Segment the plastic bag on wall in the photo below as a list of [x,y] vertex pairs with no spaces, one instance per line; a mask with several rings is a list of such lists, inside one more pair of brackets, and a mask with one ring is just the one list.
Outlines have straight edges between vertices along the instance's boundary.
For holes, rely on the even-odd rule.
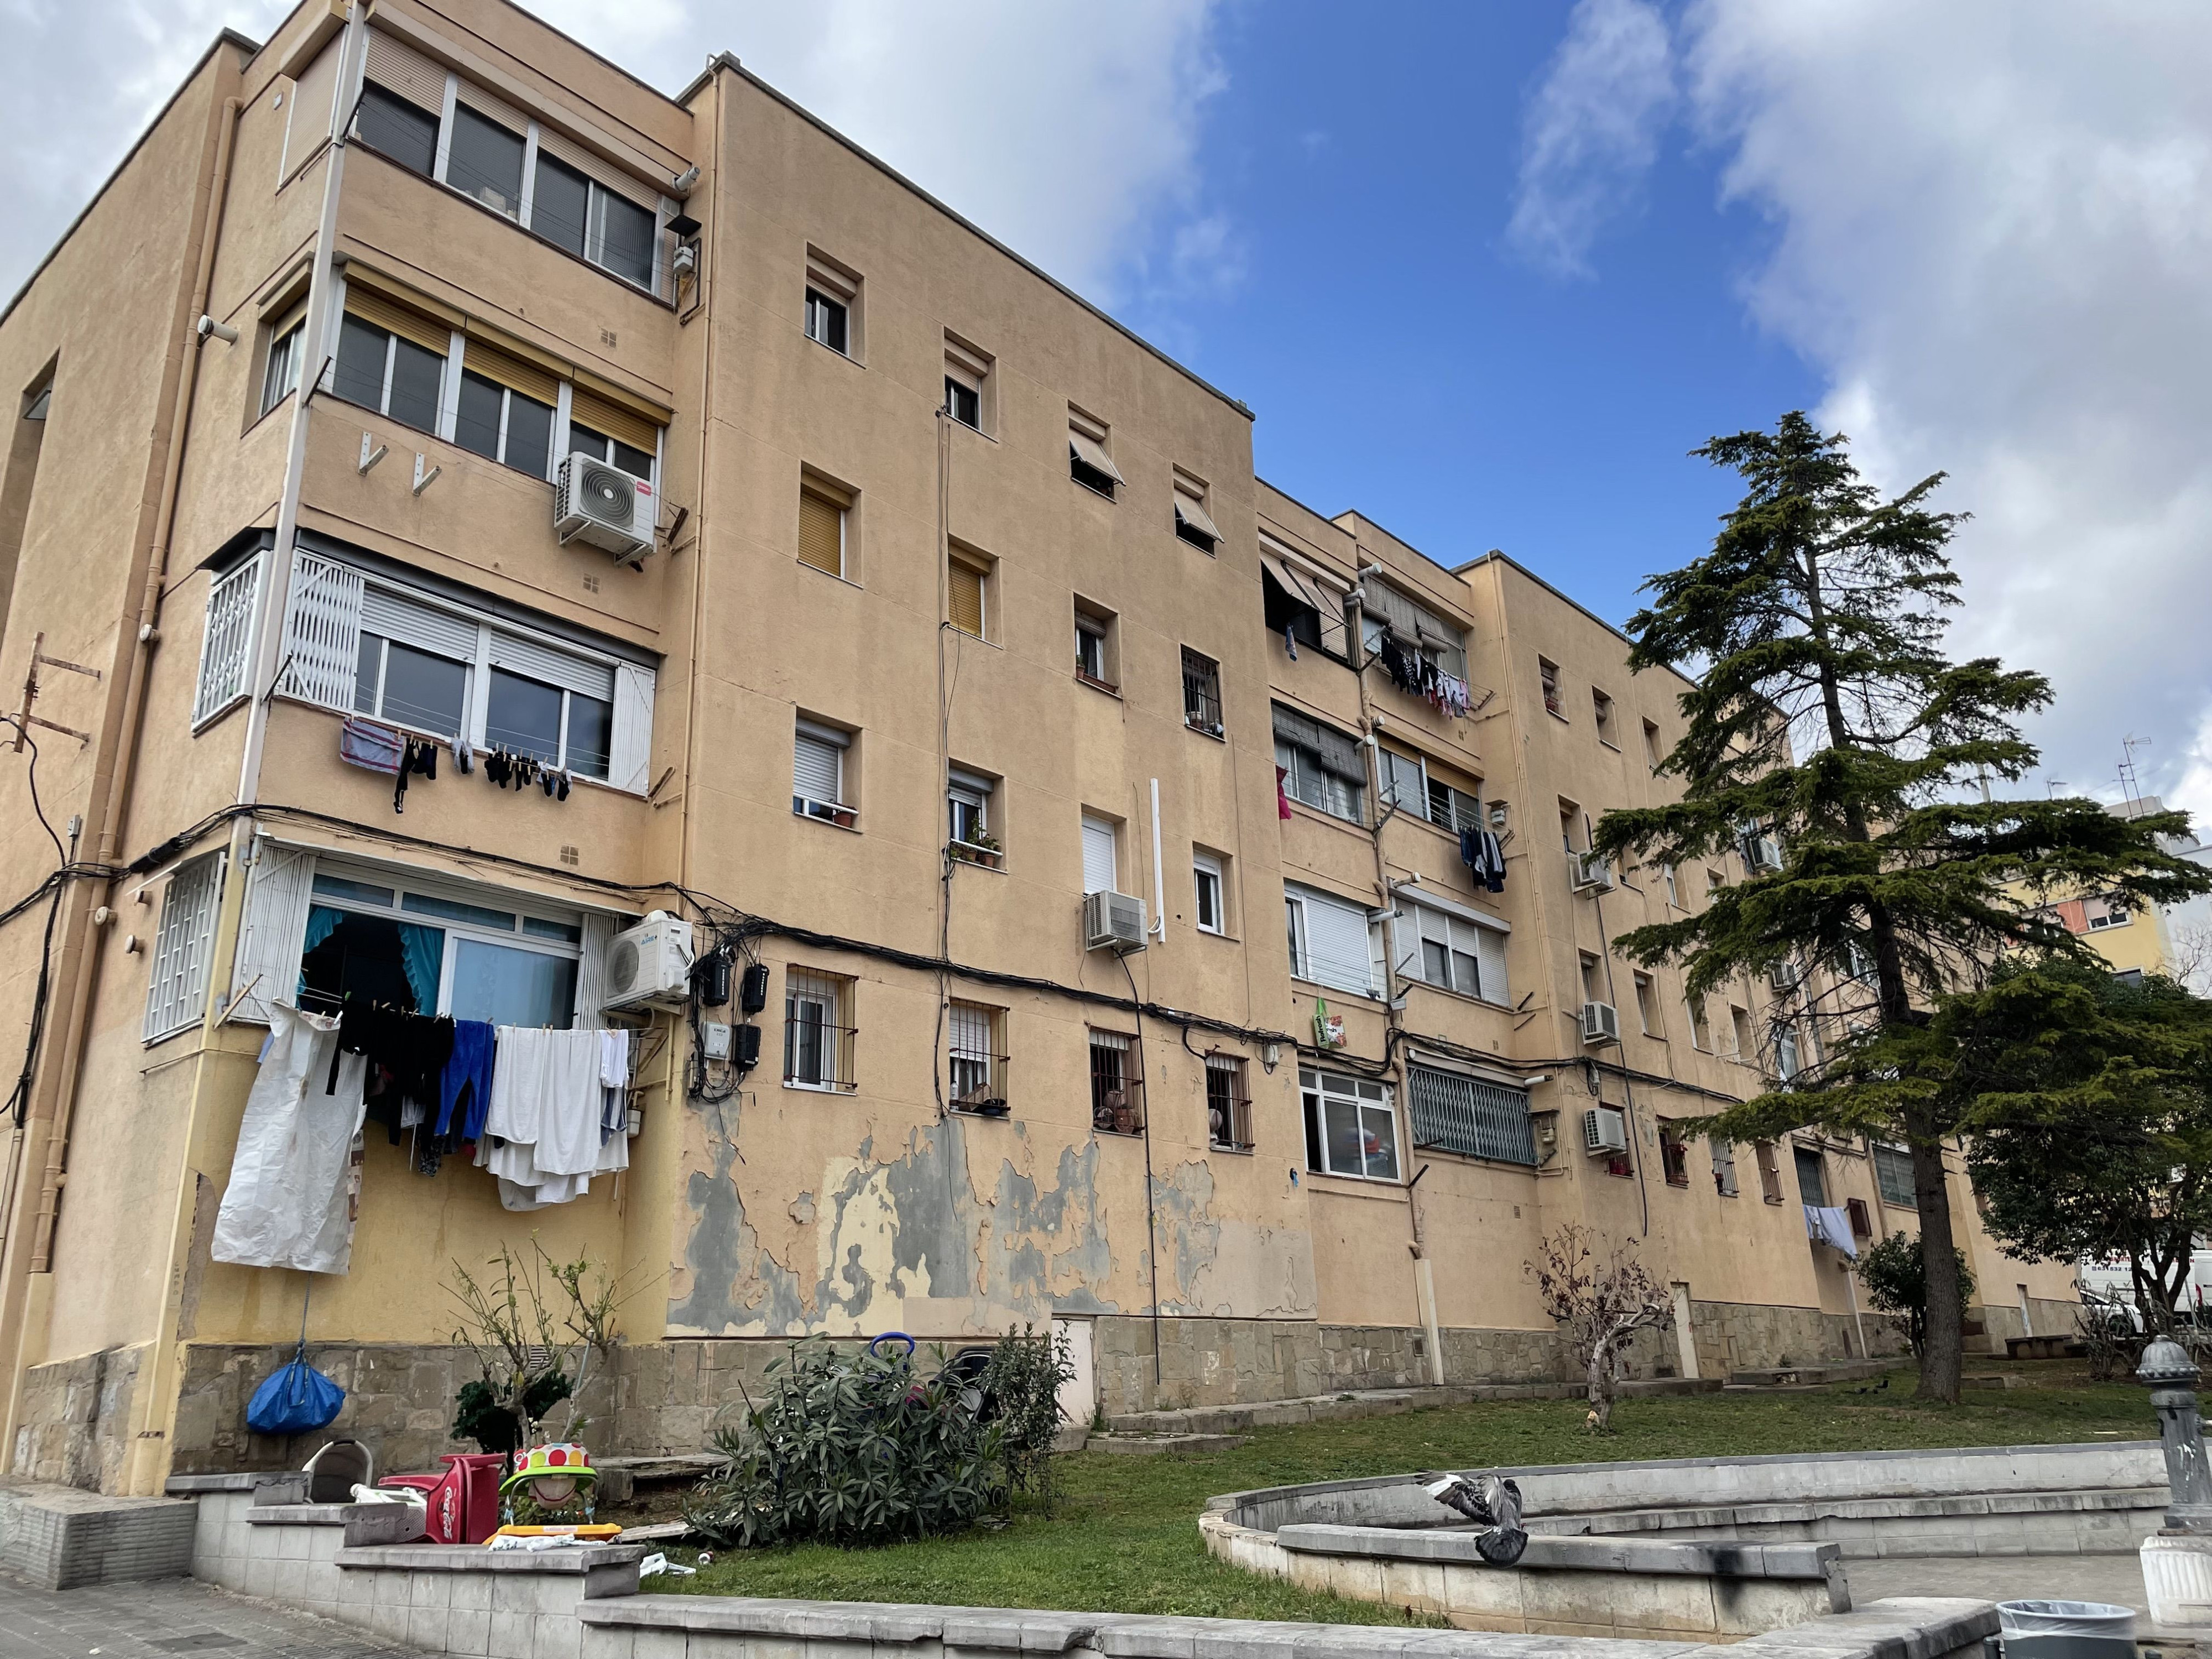
[[[216,1222],[210,1255],[216,1261],[342,1274],[349,1259],[349,1191],[352,1144],[364,1121],[365,1055],[337,1052],[337,1022],[278,1005],[270,1006],[271,1031],[244,1110],[234,1163]],[[333,1057],[337,1060],[335,1089],[331,1085]]]
[[253,1395],[246,1413],[247,1425],[258,1433],[276,1436],[296,1435],[322,1428],[337,1418],[346,1397],[344,1389],[307,1363],[302,1347],[294,1359],[267,1378]]

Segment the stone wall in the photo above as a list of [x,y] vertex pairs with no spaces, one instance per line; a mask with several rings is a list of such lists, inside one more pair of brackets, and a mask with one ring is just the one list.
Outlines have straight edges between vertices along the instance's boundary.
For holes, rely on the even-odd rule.
[[16,1476],[95,1491],[113,1491],[134,1437],[130,1417],[144,1345],[114,1348],[33,1367],[25,1373],[21,1411],[8,1467]]
[[[1856,1358],[1897,1356],[1908,1351],[1906,1342],[1887,1318],[1868,1311],[1856,1321],[1850,1315],[1828,1313],[1814,1309],[1692,1300],[1692,1322],[1700,1376],[1725,1377],[1732,1371],[1803,1366]],[[1859,1329],[1863,1322],[1869,1354],[1860,1352]]]

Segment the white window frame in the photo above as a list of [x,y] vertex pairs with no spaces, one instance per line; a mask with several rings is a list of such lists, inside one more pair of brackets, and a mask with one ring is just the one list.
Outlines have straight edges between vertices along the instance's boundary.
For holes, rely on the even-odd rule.
[[[1876,1192],[1882,1203],[1888,1207],[1917,1209],[1917,1187],[1909,1148],[1869,1141],[1869,1160],[1875,1173]],[[1899,1173],[1900,1162],[1904,1197],[1892,1196],[1892,1177]]]
[[[1395,1092],[1388,1084],[1302,1066],[1299,1075],[1302,1120],[1307,1139],[1308,1171],[1340,1178],[1365,1180],[1389,1184],[1403,1184],[1404,1139],[1395,1108]],[[1391,1158],[1395,1168],[1387,1173],[1370,1173],[1364,1152],[1359,1170],[1337,1169],[1331,1163],[1326,1108],[1330,1099],[1353,1101],[1363,1137],[1371,1115],[1379,1114],[1389,1123]],[[1317,1121],[1320,1133],[1312,1132]]]
[[958,832],[957,825],[963,807],[969,813],[971,831],[996,839],[991,829],[991,802],[996,788],[993,781],[957,767],[949,769],[947,777],[947,836],[950,842],[985,852],[999,851]]
[[[837,823],[840,815],[853,816],[854,809],[844,799],[847,762],[852,735],[802,716],[795,721],[793,777],[792,794],[794,815]],[[831,750],[836,757],[837,800],[822,801],[800,791],[796,769],[796,751],[798,738],[805,738]]]
[[823,1016],[818,1024],[824,1035],[817,1070],[826,1069],[828,1076],[808,1079],[787,1075],[782,1080],[784,1088],[811,1092],[834,1093],[852,1092],[854,1082],[837,1079],[842,1067],[839,1047],[851,1036],[856,1038],[856,1022],[846,1018],[853,986],[851,980],[797,964],[788,964],[785,971],[786,1073],[793,1068],[793,1031],[798,1027],[792,1016],[794,1004],[821,1009]]
[[[385,335],[384,361],[378,398],[374,405],[360,405],[385,418],[400,420],[389,411],[398,334],[368,317],[344,311],[341,304],[338,340],[334,342],[330,361],[330,380],[334,389],[337,364],[337,346],[342,343],[344,324],[350,319]],[[451,433],[447,406],[452,384],[451,371],[453,361],[449,346],[448,355],[441,361],[439,393],[436,400],[438,411],[430,428],[409,427],[409,430],[427,431],[434,436],[450,441]],[[428,351],[411,340],[409,343]]]
[[204,627],[200,660],[196,678],[192,729],[195,733],[248,696],[261,610],[261,585],[269,563],[264,556],[256,554],[211,581],[204,611]]
[[[507,459],[512,402],[518,398],[550,410],[547,442],[546,471],[537,476],[547,483],[556,480],[561,464],[571,452],[562,438],[565,428],[558,404],[548,406],[489,376],[467,368],[465,362],[455,380],[454,416],[447,440],[465,449],[458,438],[459,394],[465,377],[470,374],[494,386],[501,392],[499,422],[494,455],[487,458],[471,449],[468,453],[520,472]],[[657,473],[657,465],[650,470]]]
[[[300,315],[288,325],[272,331],[264,371],[258,419],[267,416],[289,396],[296,395],[302,369],[301,349],[304,344],[304,315]],[[275,384],[281,363],[284,383],[280,387]]]
[[[1086,811],[1081,815],[1079,849],[1083,860],[1083,889],[1086,897],[1092,892],[1104,890],[1119,891],[1120,848],[1121,836],[1119,823],[1101,815]],[[1111,856],[1112,869],[1109,879],[1103,888],[1092,884],[1090,866],[1090,848],[1102,838]]]
[[[1079,603],[1073,614],[1076,636],[1076,672],[1095,685],[1118,690],[1118,683],[1111,677],[1111,633],[1115,623],[1113,616]],[[1097,666],[1095,670],[1084,665],[1084,646],[1086,639],[1094,643]]]
[[[1226,889],[1224,860],[1217,854],[1194,850],[1193,856],[1194,899],[1194,917],[1197,931],[1219,936],[1226,936]],[[1209,922],[1206,916],[1210,907],[1213,919]]]
[[1365,785],[1357,785],[1322,766],[1314,752],[1279,737],[1275,741],[1275,764],[1285,769],[1285,787],[1291,799],[1343,821],[1357,824],[1365,823]]
[[219,913],[227,854],[215,851],[176,866],[166,883],[149,963],[146,1006],[142,1027],[142,1041],[149,1045],[201,1023],[206,1015],[215,930]]
[[[1381,921],[1375,913],[1357,903],[1320,890],[1285,882],[1285,895],[1292,955],[1291,967],[1292,978],[1340,992],[1370,998],[1378,997],[1380,979],[1376,964],[1381,955]],[[1368,948],[1365,959],[1359,966],[1360,976],[1355,982],[1352,962],[1322,961],[1315,957],[1311,944],[1313,913],[1332,909],[1364,917]]]
[[[1425,757],[1406,755],[1378,744],[1376,749],[1382,804],[1397,806],[1401,811],[1426,821],[1427,816],[1427,769]],[[1404,771],[1410,767],[1413,799],[1407,799],[1404,792],[1407,786]]]

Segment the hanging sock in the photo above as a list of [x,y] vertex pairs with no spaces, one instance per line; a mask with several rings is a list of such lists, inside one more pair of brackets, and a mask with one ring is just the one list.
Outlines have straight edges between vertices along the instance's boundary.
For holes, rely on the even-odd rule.
[[465,735],[456,734],[452,741],[452,750],[456,770],[465,776],[473,771],[474,754],[472,747]]
[[573,775],[567,768],[563,768],[560,774],[556,799],[564,802],[569,796],[573,782]]

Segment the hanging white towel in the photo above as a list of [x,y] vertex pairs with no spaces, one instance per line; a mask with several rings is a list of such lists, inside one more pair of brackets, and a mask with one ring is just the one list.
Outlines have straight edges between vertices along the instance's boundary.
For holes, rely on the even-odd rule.
[[270,1004],[270,1034],[245,1108],[230,1176],[216,1218],[210,1253],[214,1261],[337,1274],[348,1270],[351,1238],[349,1199],[352,1146],[364,1120],[365,1055],[337,1051],[337,1021]]
[[499,1179],[502,1206],[511,1210],[527,1210],[572,1200],[586,1194],[591,1174],[627,1165],[625,1139],[620,1163],[609,1163],[599,1127],[605,1107],[603,1032],[588,1030],[557,1030],[502,1026],[497,1031],[496,1060],[484,1137],[479,1142],[476,1162]]

